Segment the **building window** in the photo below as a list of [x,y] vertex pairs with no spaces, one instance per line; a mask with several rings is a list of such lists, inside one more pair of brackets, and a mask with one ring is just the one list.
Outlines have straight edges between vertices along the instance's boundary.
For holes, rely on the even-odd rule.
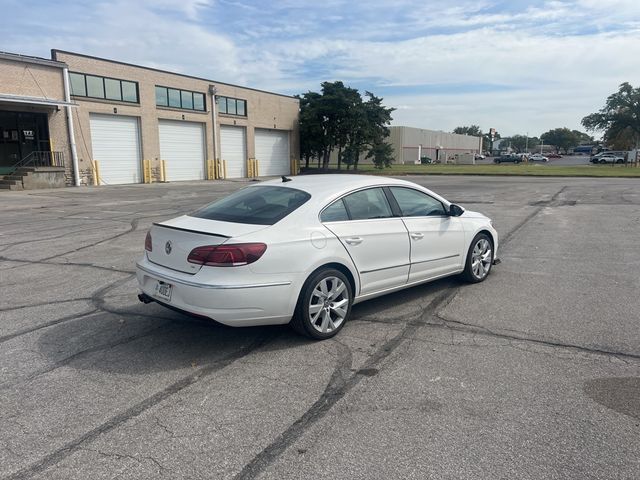
[[85,76],[81,74],[75,73],[70,73],[71,93],[72,95],[81,96],[86,96],[86,91]]
[[139,103],[138,88],[137,82],[133,82],[106,77],[70,72],[71,95],[92,98],[120,101],[131,103]]
[[218,96],[216,99],[217,104],[219,113],[233,115],[243,116],[247,116],[246,100],[244,100],[227,97]]
[[156,98],[156,105],[160,106],[185,109],[189,110],[204,111],[206,110],[205,94],[201,93],[159,86],[155,86]]

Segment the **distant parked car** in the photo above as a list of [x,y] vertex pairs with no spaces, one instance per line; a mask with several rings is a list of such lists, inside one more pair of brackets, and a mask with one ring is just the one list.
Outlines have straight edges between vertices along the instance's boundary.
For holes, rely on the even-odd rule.
[[551,153],[547,154],[547,156],[549,159],[554,158],[562,158],[562,155],[558,153]]
[[483,160],[485,159],[485,155],[478,153],[477,153],[474,155],[474,159],[477,160]]
[[516,154],[504,154],[494,158],[494,163],[498,164],[503,163],[513,163],[517,164],[521,162],[522,160],[521,156],[520,156]]
[[624,156],[616,154],[605,154],[598,157],[597,156],[597,161],[593,162],[594,163],[603,163],[601,164],[610,163],[615,163],[620,164],[625,162]]
[[549,158],[539,153],[536,153],[529,156],[529,161],[535,161],[548,162],[549,160]]

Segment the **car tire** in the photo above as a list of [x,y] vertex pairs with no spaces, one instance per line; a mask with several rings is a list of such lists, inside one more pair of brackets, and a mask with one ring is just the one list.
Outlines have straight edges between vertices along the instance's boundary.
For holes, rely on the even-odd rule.
[[490,273],[494,258],[493,241],[489,235],[485,233],[479,233],[473,240],[470,245],[467,255],[464,269],[462,276],[467,282],[474,283],[478,283],[484,281]]
[[304,284],[299,297],[295,312],[290,325],[297,333],[318,340],[328,339],[336,335],[348,320],[353,302],[353,293],[351,285],[346,276],[338,270],[331,268],[323,268],[310,276]]
[[515,160],[514,162],[515,164],[519,164],[520,162],[520,160]]
[[497,159],[496,160],[495,158],[494,163],[499,164],[501,163],[501,161]]

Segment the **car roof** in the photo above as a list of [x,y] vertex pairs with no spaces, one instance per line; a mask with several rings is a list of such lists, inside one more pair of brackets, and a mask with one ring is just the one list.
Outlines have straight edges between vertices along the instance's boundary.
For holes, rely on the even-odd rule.
[[313,196],[324,197],[326,198],[340,195],[347,192],[370,186],[395,185],[417,187],[422,188],[415,184],[407,181],[388,177],[380,176],[345,174],[313,174],[311,175],[289,176],[290,181],[284,182],[280,179],[265,181],[258,184],[255,186],[262,185],[279,186],[298,189],[308,192]]

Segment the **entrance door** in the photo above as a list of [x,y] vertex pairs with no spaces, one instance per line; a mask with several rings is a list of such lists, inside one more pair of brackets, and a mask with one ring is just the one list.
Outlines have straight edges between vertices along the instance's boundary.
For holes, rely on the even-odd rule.
[[29,156],[32,152],[39,151],[50,151],[48,125],[48,118],[46,113],[18,112],[0,111],[0,167],[12,167]]
[[90,124],[93,160],[98,161],[100,174],[99,184],[103,185],[141,183],[141,161],[140,139],[138,119],[134,117],[97,114],[90,114]]

